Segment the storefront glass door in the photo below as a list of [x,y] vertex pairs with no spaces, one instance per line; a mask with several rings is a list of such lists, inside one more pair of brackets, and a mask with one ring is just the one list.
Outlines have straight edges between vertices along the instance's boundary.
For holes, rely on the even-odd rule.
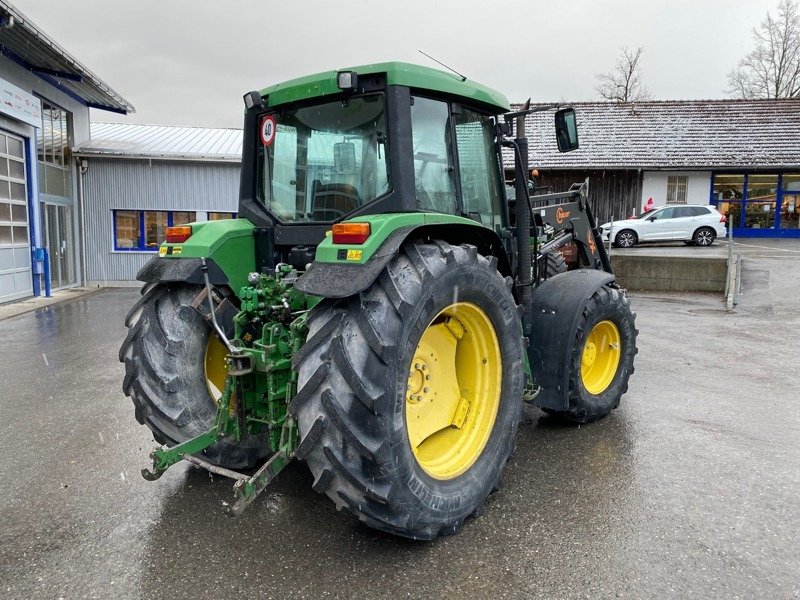
[[781,229],[792,229],[796,230],[800,228],[799,226],[800,220],[800,192],[796,193],[784,192],[780,219]]
[[43,240],[48,250],[50,265],[51,286],[55,289],[70,286],[76,283],[74,263],[75,253],[73,239],[72,216],[72,207],[49,203],[42,203],[42,222]]

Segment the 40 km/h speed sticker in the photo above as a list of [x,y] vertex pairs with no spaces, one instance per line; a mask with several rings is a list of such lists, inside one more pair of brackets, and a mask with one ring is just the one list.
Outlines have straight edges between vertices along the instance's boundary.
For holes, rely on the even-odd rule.
[[262,119],[260,131],[261,139],[263,145],[270,146],[274,141],[276,133],[276,122],[274,116],[268,115]]

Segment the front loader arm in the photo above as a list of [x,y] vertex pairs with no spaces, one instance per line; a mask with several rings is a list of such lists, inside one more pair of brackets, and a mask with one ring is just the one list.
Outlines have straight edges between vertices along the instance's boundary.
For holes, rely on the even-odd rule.
[[549,226],[553,228],[553,239],[546,243],[538,246],[537,250],[541,255],[572,241],[576,242],[586,265],[591,268],[600,269],[613,274],[611,265],[593,214],[587,200],[587,183],[580,184],[575,184],[569,192],[535,196],[531,197],[534,226],[540,227]]

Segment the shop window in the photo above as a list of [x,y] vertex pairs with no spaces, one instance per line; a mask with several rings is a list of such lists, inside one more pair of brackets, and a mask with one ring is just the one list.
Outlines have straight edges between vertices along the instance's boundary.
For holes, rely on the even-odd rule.
[[745,222],[745,228],[766,229],[775,228],[775,217],[778,186],[778,175],[749,174],[747,180],[747,192]]
[[800,174],[783,174],[783,189],[789,191],[800,192]]
[[185,225],[194,221],[195,219],[195,212],[172,212],[172,226]]
[[114,251],[157,251],[160,244],[164,241],[166,228],[169,226],[186,224],[195,220],[195,213],[183,211],[149,211],[113,210],[114,234]]
[[734,174],[715,174],[713,182],[713,195],[717,205],[717,209],[722,213],[728,216],[735,227],[739,227],[742,210],[742,203],[745,192],[745,179],[744,175]]
[[140,249],[141,244],[140,227],[140,211],[114,211],[115,250],[123,250]]
[[797,193],[784,193],[783,198],[781,216],[781,229],[800,229],[800,187],[798,187]]
[[70,158],[72,118],[72,114],[46,100],[42,99],[42,124],[37,130],[37,153],[39,163],[39,186],[42,193],[49,195],[67,198],[71,197],[72,184]]
[[208,212],[208,220],[211,221],[224,220],[231,219],[235,219],[238,213],[232,212]]
[[686,204],[687,187],[688,183],[686,176],[668,176],[667,183],[667,189],[666,200],[667,204]]
[[37,148],[39,161],[62,167],[68,166],[69,152],[69,133],[71,117],[71,113],[45,100],[42,100],[42,125],[37,132]]

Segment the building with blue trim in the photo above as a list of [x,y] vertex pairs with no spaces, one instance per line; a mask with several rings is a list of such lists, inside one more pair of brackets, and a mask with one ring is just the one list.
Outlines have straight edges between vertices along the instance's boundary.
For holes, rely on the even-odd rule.
[[78,173],[71,147],[90,138],[89,109],[93,108],[123,114],[133,112],[133,106],[48,36],[11,4],[0,0],[0,303],[45,293],[45,289],[69,287],[84,281],[79,244],[79,224],[86,219],[78,203]]
[[[586,177],[590,178],[590,197],[601,221],[638,214],[650,197],[656,206],[668,204],[713,204],[734,221],[734,235],[745,237],[800,237],[800,98],[780,100],[710,100],[654,101],[628,103],[596,102],[573,102],[577,115],[581,149],[565,154],[558,153],[553,134],[552,111],[532,114],[527,123],[530,146],[530,167],[539,169],[538,185],[560,189]],[[508,155],[505,168],[514,167]]]
[[91,285],[118,286],[134,282],[137,271],[156,254],[165,234],[166,227],[190,222],[231,218],[237,212],[242,140],[242,130],[236,129],[109,123],[91,123],[91,139],[73,149],[80,162],[79,202],[90,216],[81,232],[87,283]]

